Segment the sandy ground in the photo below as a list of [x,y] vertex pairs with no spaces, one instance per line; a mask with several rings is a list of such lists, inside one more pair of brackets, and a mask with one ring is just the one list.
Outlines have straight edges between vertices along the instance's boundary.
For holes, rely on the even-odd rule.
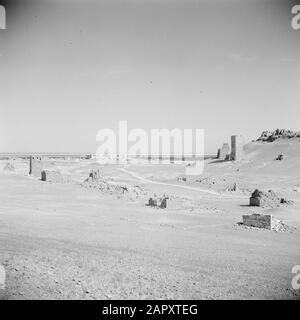
[[[28,175],[28,162],[21,160],[15,160],[16,172],[0,171],[0,262],[6,269],[6,289],[0,291],[2,299],[300,299],[300,292],[292,289],[292,267],[300,264],[300,171],[299,145],[295,143],[286,148],[287,143],[259,144],[248,145],[245,158],[240,164],[210,159],[206,161],[204,174],[198,178],[179,179],[184,173],[183,165],[156,165],[100,166],[90,161],[47,161],[46,167],[58,169],[71,179],[68,183],[60,184],[43,182]],[[80,184],[87,176],[90,170],[98,167],[105,176],[112,177],[115,181],[142,186],[148,193],[133,200],[126,197],[118,199],[113,195],[104,194],[95,189],[84,189]],[[290,227],[285,233],[239,226],[243,214],[254,213],[271,213]],[[271,189],[295,202],[291,205],[285,205],[275,208],[253,208],[248,206],[249,195],[256,188]],[[147,207],[145,203],[152,193],[161,194],[166,193],[171,196],[170,206],[164,210]],[[276,156],[280,151],[290,155],[285,161],[274,161],[273,152]],[[239,191],[233,192],[229,189],[235,181]]]

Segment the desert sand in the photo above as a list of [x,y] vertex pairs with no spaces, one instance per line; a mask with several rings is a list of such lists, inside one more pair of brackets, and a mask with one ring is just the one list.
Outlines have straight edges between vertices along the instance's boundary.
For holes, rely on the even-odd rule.
[[[300,265],[300,143],[297,138],[275,141],[271,143],[258,141],[247,144],[243,160],[234,162],[211,158],[205,160],[204,175],[184,177],[184,164],[151,164],[99,165],[93,160],[59,160],[49,159],[44,162],[46,168],[60,171],[66,179],[64,183],[45,182],[28,174],[28,160],[15,159],[13,163],[16,171],[0,170],[0,262],[6,269],[6,289],[1,291],[1,299],[299,299],[300,293],[291,287],[293,265]],[[82,185],[92,169],[99,169],[102,175],[115,183],[140,188],[140,193],[118,195]],[[288,227],[283,231],[277,231],[240,226],[242,215],[253,213],[272,214]],[[249,207],[249,197],[255,188],[265,190],[272,189],[279,195],[294,202],[269,208]],[[154,193],[158,195],[166,194],[170,197],[167,209],[152,208],[145,204]],[[283,161],[274,160],[281,152],[285,157]]]

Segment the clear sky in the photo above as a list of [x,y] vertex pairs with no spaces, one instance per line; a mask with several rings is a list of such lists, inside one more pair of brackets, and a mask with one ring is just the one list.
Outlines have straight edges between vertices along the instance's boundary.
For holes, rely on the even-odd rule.
[[12,0],[6,5],[7,17],[7,30],[0,30],[0,152],[27,152],[34,151],[47,152],[96,151],[98,145],[95,139],[97,131],[102,128],[114,128],[120,120],[127,120],[130,128],[198,128],[205,129],[206,141],[205,152],[214,152],[224,142],[229,142],[230,134],[243,134],[246,140],[256,139],[263,130],[281,128],[300,130],[300,30],[293,30],[291,26],[291,9],[295,2],[284,0],[198,0],[58,0]]

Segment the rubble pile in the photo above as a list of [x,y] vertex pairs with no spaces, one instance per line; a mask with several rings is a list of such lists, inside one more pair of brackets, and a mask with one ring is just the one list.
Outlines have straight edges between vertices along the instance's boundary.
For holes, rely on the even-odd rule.
[[274,191],[273,190],[263,191],[256,189],[252,194],[249,200],[250,200],[249,206],[268,207],[275,207],[280,205],[281,204],[292,204],[292,201],[286,200],[288,199],[278,197]]
[[168,198],[168,196],[164,194],[162,197],[157,197],[155,194],[154,196],[149,198],[148,205],[148,206],[153,207],[161,208],[162,209],[166,209],[168,205],[169,196]]
[[107,194],[114,195],[119,199],[120,198],[126,197],[132,200],[136,199],[140,196],[148,194],[144,189],[137,185],[134,186],[120,182],[117,182],[104,177],[105,176],[101,175],[99,170],[92,170],[89,175],[89,176],[81,185],[86,188],[90,188],[97,189],[103,193]]

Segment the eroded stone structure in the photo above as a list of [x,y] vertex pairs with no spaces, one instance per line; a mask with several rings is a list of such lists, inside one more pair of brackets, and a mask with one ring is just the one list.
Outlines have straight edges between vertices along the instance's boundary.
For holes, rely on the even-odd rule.
[[244,141],[242,136],[240,135],[235,135],[231,136],[231,160],[233,161],[237,161],[242,159],[243,155]]
[[257,206],[261,207],[268,206],[276,206],[280,204],[280,200],[281,200],[275,193],[275,192],[271,190],[267,191],[267,192],[256,189],[252,194],[249,200],[250,200],[249,206]]
[[281,225],[281,221],[277,219],[276,219],[271,215],[251,214],[253,215],[243,215],[243,225],[250,227],[262,228],[272,230],[276,230]]
[[35,176],[39,178],[41,178],[41,173],[43,170],[43,163],[41,158],[39,157],[30,156],[29,165],[30,166],[29,170],[29,174]]
[[158,197],[154,196],[150,198],[149,198],[148,202],[148,206],[161,208],[162,209],[166,209],[168,204],[168,201],[169,197],[164,195],[163,197]]
[[230,147],[228,143],[224,143],[221,149],[220,150],[219,155],[219,159],[224,160],[226,160],[226,157],[227,159],[229,154],[230,156]]

